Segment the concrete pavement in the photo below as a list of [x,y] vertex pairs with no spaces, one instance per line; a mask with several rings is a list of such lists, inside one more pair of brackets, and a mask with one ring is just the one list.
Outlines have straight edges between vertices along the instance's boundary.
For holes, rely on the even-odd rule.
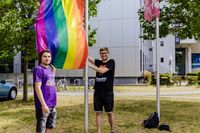
[[[115,94],[114,92],[115,96],[155,96],[156,94],[156,92],[115,92]],[[188,95],[200,94],[200,91],[176,91],[170,92],[171,91],[167,92],[162,92],[161,91],[160,96],[173,96]],[[59,96],[84,96],[84,92],[82,91],[71,92],[65,91],[58,91],[57,94]],[[93,90],[91,91],[90,89],[89,94],[90,96],[93,95]],[[21,90],[19,90],[18,93],[20,95],[22,95],[23,91]],[[31,91],[28,92],[29,95],[33,95],[33,92]]]

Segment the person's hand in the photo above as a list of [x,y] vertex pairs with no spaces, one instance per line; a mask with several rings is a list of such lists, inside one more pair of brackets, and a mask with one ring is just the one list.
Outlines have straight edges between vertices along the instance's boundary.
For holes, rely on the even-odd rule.
[[88,67],[92,68],[93,64],[90,62],[88,62]]
[[42,112],[45,113],[49,113],[49,109],[47,105],[43,105],[45,106],[42,106]]

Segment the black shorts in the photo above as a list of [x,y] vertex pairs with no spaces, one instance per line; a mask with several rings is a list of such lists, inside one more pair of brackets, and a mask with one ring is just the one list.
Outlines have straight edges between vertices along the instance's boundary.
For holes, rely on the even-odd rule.
[[98,112],[102,112],[103,110],[103,106],[105,111],[106,112],[111,112],[113,111],[114,103],[114,96],[113,92],[104,92],[97,90],[95,90],[94,95],[94,99],[93,97],[94,101],[94,111]]
[[39,133],[45,133],[46,128],[50,129],[55,128],[56,116],[56,109],[54,108],[49,108],[50,113],[49,111],[49,113],[44,113],[43,114],[42,109],[37,109],[36,107],[36,121],[37,119],[36,128],[36,132]]

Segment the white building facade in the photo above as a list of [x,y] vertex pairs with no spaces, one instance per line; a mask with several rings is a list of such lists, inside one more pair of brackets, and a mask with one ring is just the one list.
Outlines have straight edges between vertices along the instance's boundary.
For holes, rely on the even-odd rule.
[[140,55],[140,45],[141,41],[139,37],[140,33],[140,25],[137,12],[140,7],[140,1],[137,2],[132,0],[105,0],[100,3],[98,7],[98,13],[97,17],[93,18],[89,22],[92,28],[97,28],[96,43],[93,47],[89,49],[89,54],[95,58],[99,58],[99,48],[107,46],[110,50],[110,58],[113,58],[115,60],[116,64],[115,76],[119,78],[125,77],[132,82],[137,82],[136,78],[141,76],[140,64],[141,60]]
[[[142,6],[142,0],[103,0],[98,6],[98,13],[97,17],[93,18],[89,21],[91,28],[97,28],[96,43],[93,47],[89,48],[89,55],[95,58],[99,58],[99,48],[107,46],[110,50],[110,58],[114,59],[116,63],[115,78],[115,84],[135,84],[142,75],[144,70],[148,70],[152,72],[156,72],[156,50],[155,41],[144,41],[138,37],[142,34],[142,30],[140,26],[139,17],[137,13]],[[160,73],[172,73],[185,74],[188,72],[196,72],[200,70],[200,46],[196,41],[192,40],[182,40],[179,45],[175,45],[175,36],[170,35],[165,38],[160,38]],[[83,70],[72,70],[68,71],[64,70],[58,70],[57,77],[82,78],[83,76]],[[94,79],[95,72],[89,69],[89,77]]]

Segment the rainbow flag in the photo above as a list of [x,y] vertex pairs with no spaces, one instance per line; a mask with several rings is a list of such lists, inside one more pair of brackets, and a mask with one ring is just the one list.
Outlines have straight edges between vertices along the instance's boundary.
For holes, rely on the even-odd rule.
[[84,22],[84,0],[40,0],[40,5],[37,17],[35,22],[36,34],[36,44],[38,54],[45,49],[50,49],[52,53],[52,62],[56,68],[65,69],[79,69],[84,67],[88,53],[88,46],[86,40],[84,25],[83,20]]

